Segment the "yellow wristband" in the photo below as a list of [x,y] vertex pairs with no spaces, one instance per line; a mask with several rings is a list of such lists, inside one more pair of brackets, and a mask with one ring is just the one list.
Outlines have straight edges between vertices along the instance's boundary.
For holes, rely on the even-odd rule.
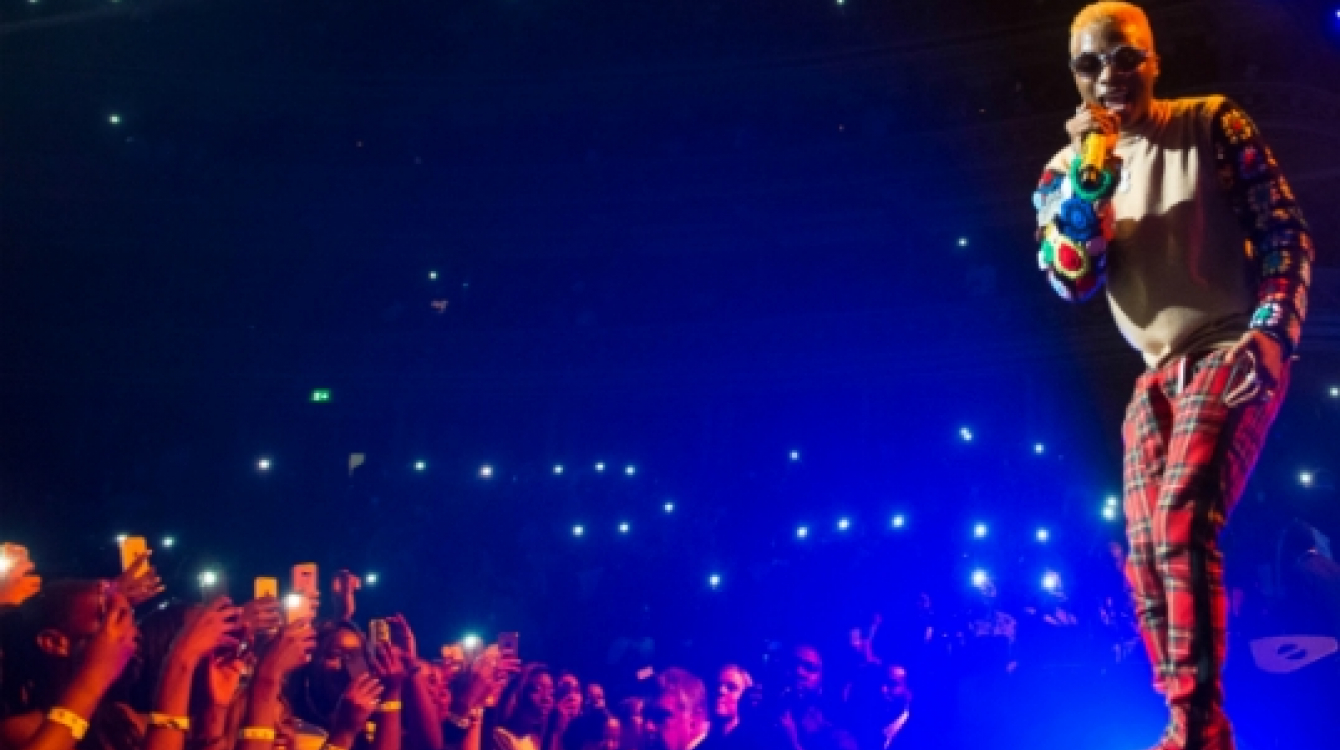
[[174,716],[153,712],[149,713],[149,725],[155,727],[162,727],[185,732],[189,731],[190,727],[190,720],[188,716]]
[[76,741],[83,739],[89,727],[88,721],[68,709],[60,707],[53,707],[47,714],[48,720],[66,727]]
[[274,741],[276,737],[275,729],[268,727],[260,727],[252,726],[240,728],[239,736],[241,740],[249,740]]
[[376,710],[379,712],[390,712],[401,711],[403,706],[402,701],[399,700],[383,701],[378,706]]

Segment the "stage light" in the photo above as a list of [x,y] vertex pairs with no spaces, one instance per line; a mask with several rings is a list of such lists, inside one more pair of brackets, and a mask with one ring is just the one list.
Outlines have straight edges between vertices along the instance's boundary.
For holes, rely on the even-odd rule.
[[314,403],[321,403],[330,402],[332,395],[330,389],[319,388],[321,389],[315,389],[311,392],[310,401]]
[[564,472],[564,467],[561,465],[555,465],[553,468],[553,473],[556,475],[562,475]]
[[1105,520],[1112,521],[1117,520],[1118,515],[1116,506],[1104,506],[1102,511],[1102,515]]
[[491,479],[494,475],[494,470],[492,466],[488,465],[485,465],[480,468],[479,472],[479,476],[484,479]]
[[595,464],[595,470],[598,472],[603,472],[605,469],[605,465],[602,461]]
[[366,583],[370,586],[377,584],[379,578],[377,573],[373,572],[370,572],[365,575],[364,579]]
[[974,537],[979,539],[987,537],[988,532],[988,528],[986,524],[982,523],[979,523],[974,526],[973,533]]
[[964,237],[960,237],[958,240],[958,247],[967,247],[969,243],[968,238]]
[[466,634],[461,641],[461,645],[465,651],[476,651],[482,646],[482,640],[478,635],[472,634]]
[[1034,445],[1034,452],[1039,455],[1042,455],[1045,451],[1045,447],[1042,443],[1038,443]]
[[974,570],[971,576],[971,581],[973,586],[982,587],[990,580],[988,574],[983,570]]
[[288,610],[297,610],[303,607],[304,603],[304,598],[302,594],[296,593],[290,593],[284,596],[284,607]]
[[905,526],[906,520],[902,514],[898,514],[893,517],[891,521],[891,525],[895,528],[902,528]]
[[426,462],[422,461],[416,461],[414,465],[414,469],[421,472],[426,470]]
[[199,582],[202,587],[212,587],[218,584],[218,575],[215,571],[207,570],[199,574]]
[[719,574],[713,574],[709,576],[709,584],[713,589],[717,588],[721,583],[722,579]]
[[1041,528],[1036,531],[1035,538],[1038,540],[1036,541],[1046,543],[1049,539],[1049,532],[1046,528]]
[[808,527],[804,526],[799,526],[796,531],[796,537],[802,539],[807,538],[809,531]]
[[841,531],[845,531],[849,529],[850,525],[850,520],[847,518],[841,518],[837,523],[837,528]]
[[1059,575],[1057,573],[1048,571],[1042,578],[1042,587],[1049,592],[1054,592],[1060,588],[1061,582]]
[[632,465],[628,465],[625,469],[625,474],[628,476],[634,476],[636,473],[636,467]]
[[968,427],[964,427],[959,429],[959,434],[961,438],[964,442],[971,442],[974,438],[973,432]]
[[674,512],[675,508],[675,504],[672,502],[666,502],[663,507],[664,511],[668,514]]
[[789,459],[794,462],[800,460],[800,452],[796,450],[792,450],[789,454]]
[[121,119],[119,115],[115,114],[111,114],[108,118],[108,122],[113,125],[118,125],[121,123]]
[[1316,479],[1312,471],[1304,471],[1299,473],[1298,478],[1301,485],[1305,487],[1311,487]]
[[129,535],[123,533],[116,535],[116,540],[119,545],[124,544]]
[[584,527],[581,525],[575,525],[572,530],[573,536],[580,537],[584,535],[585,531]]
[[1116,495],[1111,495],[1106,498],[1105,506],[1114,508],[1119,505],[1119,499]]
[[1330,397],[1335,398],[1340,398],[1340,387],[1331,387],[1329,390]]
[[175,545],[175,541],[174,537],[167,536],[162,539],[161,544],[162,548],[171,548]]
[[629,532],[631,528],[629,522],[621,522],[618,528],[619,532],[625,534]]
[[430,280],[435,280],[439,277],[436,271],[431,271],[430,270],[429,275]]
[[257,461],[257,466],[258,470],[263,471],[267,471],[271,469],[272,465],[272,461],[267,458],[262,458]]

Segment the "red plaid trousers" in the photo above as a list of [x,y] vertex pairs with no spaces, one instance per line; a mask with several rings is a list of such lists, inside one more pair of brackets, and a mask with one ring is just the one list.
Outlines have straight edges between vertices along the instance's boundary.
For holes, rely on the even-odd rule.
[[1130,550],[1125,571],[1132,586],[1142,634],[1153,668],[1156,689],[1165,694],[1173,716],[1159,748],[1222,750],[1233,747],[1232,732],[1224,712],[1220,672],[1226,649],[1226,614],[1222,559],[1217,539],[1252,470],[1287,388],[1287,370],[1271,401],[1228,408],[1223,397],[1246,374],[1247,361],[1226,364],[1227,349],[1177,359],[1139,377],[1124,422],[1124,506]]

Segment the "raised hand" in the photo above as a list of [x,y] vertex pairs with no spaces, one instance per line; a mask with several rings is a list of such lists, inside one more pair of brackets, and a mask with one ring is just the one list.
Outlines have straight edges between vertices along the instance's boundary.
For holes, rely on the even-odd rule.
[[383,642],[375,644],[370,653],[368,663],[370,669],[374,675],[382,684],[387,694],[393,696],[399,696],[408,675],[402,651],[392,644]]
[[135,624],[132,607],[125,597],[117,593],[110,593],[106,601],[107,610],[99,629],[82,653],[79,663],[79,669],[82,676],[92,681],[100,690],[104,690],[115,682],[137,650],[138,630]]
[[126,598],[132,606],[138,606],[162,592],[165,588],[156,570],[149,561],[151,551],[146,551],[137,557],[133,563],[114,581],[114,588]]
[[257,679],[273,683],[281,683],[289,674],[306,663],[316,644],[316,632],[307,621],[295,621],[283,627],[259,661],[256,669]]
[[282,608],[278,599],[274,597],[265,597],[247,602],[242,609],[242,622],[252,633],[273,631],[279,628],[283,622],[283,615]]
[[171,650],[173,656],[182,660],[193,668],[199,661],[212,652],[234,650],[240,642],[241,610],[233,605],[229,598],[221,596],[190,613],[183,628],[174,639]]
[[0,558],[0,584],[0,605],[19,605],[40,591],[42,578],[32,573],[36,565],[25,557],[16,559]]
[[231,705],[237,695],[245,669],[245,664],[243,658],[234,653],[213,653],[208,660],[206,684],[211,704],[222,707]]
[[390,633],[391,641],[402,653],[407,664],[416,662],[418,658],[415,636],[410,628],[406,619],[402,614],[398,613],[386,619]]
[[[351,738],[356,737],[362,732],[368,719],[376,708],[383,692],[383,686],[372,674],[364,673],[351,681],[335,710],[330,734],[332,741],[346,736]],[[345,748],[349,745],[338,745]]]

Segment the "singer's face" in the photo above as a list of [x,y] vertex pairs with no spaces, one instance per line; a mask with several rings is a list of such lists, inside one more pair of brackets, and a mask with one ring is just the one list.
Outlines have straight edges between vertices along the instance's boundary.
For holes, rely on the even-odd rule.
[[[1097,55],[1106,61],[1100,73],[1094,76],[1073,75],[1082,100],[1087,104],[1099,106],[1118,116],[1123,127],[1139,122],[1149,113],[1153,99],[1153,85],[1158,72],[1158,61],[1153,47],[1152,34],[1149,29],[1137,24],[1122,24],[1109,21],[1099,21],[1082,28],[1071,38],[1071,59],[1084,54]],[[1110,55],[1122,47],[1131,47],[1149,52],[1149,58],[1130,71],[1115,70]]]

